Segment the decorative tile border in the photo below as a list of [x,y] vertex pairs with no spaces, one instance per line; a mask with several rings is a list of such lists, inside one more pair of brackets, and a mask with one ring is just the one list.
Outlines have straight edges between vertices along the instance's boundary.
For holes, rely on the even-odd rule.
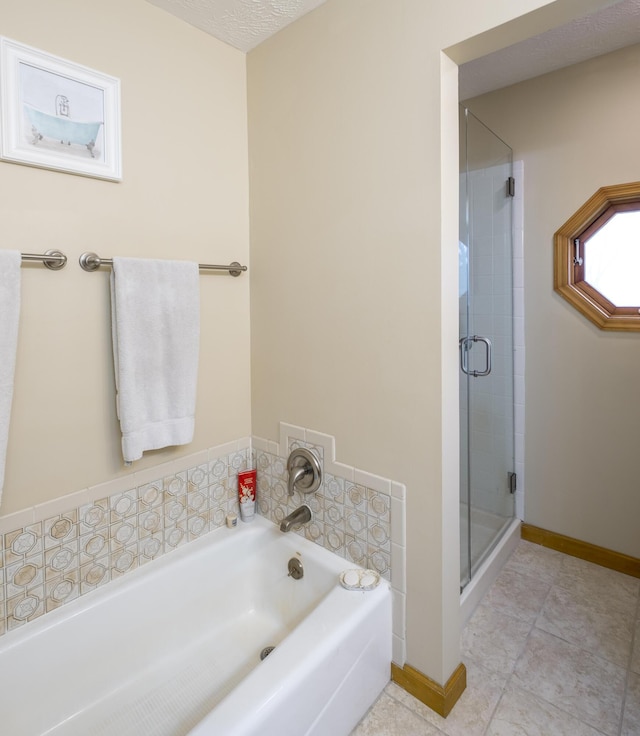
[[0,518],[0,636],[171,551],[223,525],[228,512],[238,512],[236,472],[249,468],[251,461],[251,441],[247,438],[78,492],[22,512]]
[[[312,508],[313,520],[295,532],[352,562],[375,570],[391,583],[393,594],[393,660],[401,667],[405,661],[406,539],[405,535],[405,486],[335,461],[335,438],[318,432],[281,423],[279,444],[256,437],[239,440],[68,495],[15,514],[0,517],[0,636],[225,524],[227,513],[238,513],[237,473],[250,467],[258,468],[257,504],[259,513],[277,524],[303,502]],[[304,498],[298,493],[288,497],[286,462],[289,453],[298,446],[316,451],[323,467],[323,483],[317,492]]]
[[[405,485],[335,461],[335,440],[332,436],[281,422],[279,443],[256,437],[252,438],[253,460],[258,471],[258,508],[260,513],[277,524],[286,516],[303,503],[308,504],[313,513],[312,521],[301,528],[297,533],[354,563],[377,571],[391,583],[393,595],[393,661],[402,666],[405,661],[406,560]],[[288,497],[286,461],[290,451],[301,446],[316,452],[320,459],[323,475],[322,485],[316,493],[304,496],[297,492]]]

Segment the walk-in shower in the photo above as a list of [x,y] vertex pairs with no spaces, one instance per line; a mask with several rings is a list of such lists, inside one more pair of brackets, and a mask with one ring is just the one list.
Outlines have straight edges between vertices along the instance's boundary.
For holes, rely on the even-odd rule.
[[512,207],[514,182],[512,150],[467,109],[460,107],[460,190],[459,271],[460,479],[461,590],[466,586],[509,527],[515,515],[514,494],[516,486],[514,448],[513,288],[513,246]]

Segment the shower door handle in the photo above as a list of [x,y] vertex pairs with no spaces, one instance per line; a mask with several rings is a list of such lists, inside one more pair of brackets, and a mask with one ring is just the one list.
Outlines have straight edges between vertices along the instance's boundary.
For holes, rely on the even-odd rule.
[[[489,338],[476,335],[472,336],[465,336],[461,338],[459,342],[460,354],[460,364],[462,372],[473,377],[481,377],[489,375],[491,371],[491,364],[492,344]],[[484,343],[486,350],[486,365],[485,370],[481,371],[476,370],[472,371],[468,371],[468,353],[476,342]]]

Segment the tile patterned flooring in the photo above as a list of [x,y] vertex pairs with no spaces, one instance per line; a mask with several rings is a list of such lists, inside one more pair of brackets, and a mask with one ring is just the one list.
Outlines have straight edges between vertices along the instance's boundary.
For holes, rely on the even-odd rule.
[[461,635],[462,658],[467,668],[467,688],[446,721],[391,682],[350,736],[574,736],[640,736],[640,580],[522,540]]

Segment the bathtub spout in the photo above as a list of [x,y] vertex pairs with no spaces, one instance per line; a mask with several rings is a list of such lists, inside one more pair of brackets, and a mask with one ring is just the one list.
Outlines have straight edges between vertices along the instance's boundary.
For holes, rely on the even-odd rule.
[[289,532],[295,526],[299,526],[310,521],[312,517],[311,509],[306,504],[299,507],[281,521],[280,530],[283,532]]

